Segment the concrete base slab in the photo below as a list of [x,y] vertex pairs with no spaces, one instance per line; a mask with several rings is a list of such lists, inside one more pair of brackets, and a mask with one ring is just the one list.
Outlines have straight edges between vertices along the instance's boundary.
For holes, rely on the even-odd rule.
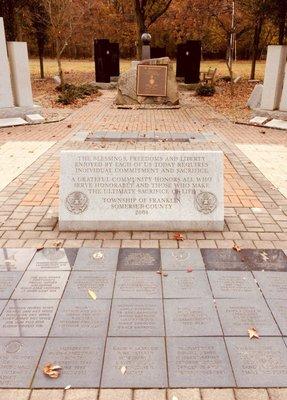
[[266,122],[266,126],[273,128],[280,129],[282,129],[287,130],[287,121],[285,121],[277,119],[273,119],[267,123]]
[[5,119],[0,119],[0,128],[7,127],[22,125],[28,124],[28,122],[21,118],[3,118]]
[[0,119],[5,118],[19,118],[19,117],[24,119],[26,115],[31,114],[37,114],[41,113],[41,106],[35,105],[31,107],[14,107],[4,108],[0,108]]
[[257,117],[253,117],[250,121],[251,124],[262,125],[266,123],[266,121],[267,123],[269,119],[268,117],[264,117],[256,116]]
[[25,118],[27,122],[34,124],[39,124],[45,122],[45,118],[43,117],[39,114],[27,114]]

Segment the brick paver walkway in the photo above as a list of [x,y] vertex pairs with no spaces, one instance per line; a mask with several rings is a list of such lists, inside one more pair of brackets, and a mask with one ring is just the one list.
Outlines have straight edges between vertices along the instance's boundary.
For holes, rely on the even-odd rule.
[[[0,146],[1,168],[5,159],[5,176],[1,177],[0,206],[0,247],[14,248],[57,247],[148,248],[230,248],[235,244],[247,249],[287,249],[287,230],[286,167],[284,160],[287,145],[286,132],[268,129],[262,134],[262,128],[235,125],[198,100],[186,93],[182,95],[182,107],[177,110],[120,110],[113,107],[114,92],[105,92],[98,100],[73,113],[67,120],[58,123],[39,126],[27,126],[0,130]],[[95,148],[120,149],[189,149],[206,147],[223,150],[225,155],[225,227],[223,232],[183,232],[184,241],[175,241],[171,232],[59,232],[57,223],[59,156],[60,149],[91,149]],[[186,400],[236,400],[287,400],[286,389],[225,389],[219,390],[203,389],[143,390],[112,389],[94,390],[6,390],[0,390],[0,400],[74,400],[78,399],[93,400],[136,400]],[[109,131],[138,132],[155,131],[159,138],[162,133],[175,132],[215,133],[216,137],[203,142],[142,142],[135,140],[117,142],[107,141],[99,143],[76,141],[74,136],[80,131]],[[10,157],[2,157],[8,147]],[[29,158],[25,157],[25,164],[21,161],[28,152]]]

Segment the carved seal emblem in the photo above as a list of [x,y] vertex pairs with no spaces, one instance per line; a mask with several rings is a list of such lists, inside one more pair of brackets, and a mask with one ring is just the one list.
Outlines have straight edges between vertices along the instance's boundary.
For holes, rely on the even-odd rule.
[[217,199],[216,195],[210,192],[201,192],[195,196],[195,204],[198,211],[204,214],[209,214],[213,212],[217,207],[218,202]]
[[89,201],[87,195],[82,192],[80,192],[76,191],[69,194],[66,198],[65,204],[68,211],[74,214],[80,214],[84,212],[88,207],[88,205]]

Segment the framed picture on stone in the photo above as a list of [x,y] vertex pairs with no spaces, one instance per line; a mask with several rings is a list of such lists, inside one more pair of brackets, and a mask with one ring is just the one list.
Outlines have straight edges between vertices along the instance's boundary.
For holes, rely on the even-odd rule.
[[137,68],[137,95],[147,97],[163,97],[167,96],[167,79],[168,69],[167,65],[149,65],[139,64]]

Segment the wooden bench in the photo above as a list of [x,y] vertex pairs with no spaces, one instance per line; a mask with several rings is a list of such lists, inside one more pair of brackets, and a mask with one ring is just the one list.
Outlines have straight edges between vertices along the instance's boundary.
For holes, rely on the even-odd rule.
[[210,68],[209,68],[207,72],[201,72],[202,77],[201,80],[203,82],[207,84],[209,84],[213,85],[214,83],[217,71],[217,68],[214,69]]

